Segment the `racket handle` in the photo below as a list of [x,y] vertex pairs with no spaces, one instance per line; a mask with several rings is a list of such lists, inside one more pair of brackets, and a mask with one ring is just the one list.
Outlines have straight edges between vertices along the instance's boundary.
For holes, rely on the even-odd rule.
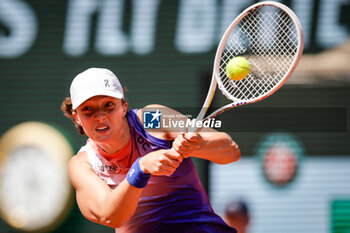
[[[201,123],[202,127],[197,127],[195,123],[194,126],[195,127],[189,127],[188,129],[188,133],[200,132],[203,128],[203,123],[202,125]],[[200,120],[204,122],[204,121],[208,119],[202,120],[202,119]],[[197,118],[196,121],[198,120]]]
[[188,130],[189,133],[198,132],[197,130],[199,129],[196,127],[189,127]]

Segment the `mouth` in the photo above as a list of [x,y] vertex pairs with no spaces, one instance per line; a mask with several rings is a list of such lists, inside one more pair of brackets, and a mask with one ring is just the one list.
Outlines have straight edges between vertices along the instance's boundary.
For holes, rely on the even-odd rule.
[[100,126],[96,128],[96,131],[101,133],[105,132],[109,130],[109,127],[107,126]]

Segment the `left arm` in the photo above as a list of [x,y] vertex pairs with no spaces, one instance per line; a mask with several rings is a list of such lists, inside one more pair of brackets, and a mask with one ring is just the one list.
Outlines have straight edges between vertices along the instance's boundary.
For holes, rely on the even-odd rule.
[[208,160],[215,163],[222,164],[226,164],[237,161],[240,157],[240,150],[238,146],[232,139],[228,134],[210,129],[205,132],[195,133],[182,133],[177,136],[173,143],[173,147],[175,151],[183,155],[184,158],[187,158],[191,156]]
[[[196,157],[208,160],[220,164],[225,164],[237,161],[240,157],[240,151],[238,146],[229,135],[223,132],[219,132],[208,127],[205,132],[195,133],[183,133],[187,131],[185,127],[180,127],[180,124],[176,124],[165,127],[162,126],[160,129],[152,129],[149,133],[158,138],[170,140],[174,140],[173,145],[173,149],[185,158],[191,157]],[[175,121],[187,121],[187,117],[173,109],[160,105],[149,105],[138,111],[138,116],[141,123],[143,122],[142,117],[142,111],[154,111],[159,110],[162,114],[162,119],[163,117],[166,123],[168,120]]]

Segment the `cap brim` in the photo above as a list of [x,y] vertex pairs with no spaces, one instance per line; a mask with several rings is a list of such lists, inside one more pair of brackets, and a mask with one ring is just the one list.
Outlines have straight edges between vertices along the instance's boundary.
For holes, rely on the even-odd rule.
[[107,90],[103,89],[105,90],[95,90],[87,91],[82,95],[77,98],[76,99],[72,104],[72,109],[74,110],[78,107],[84,102],[89,99],[95,96],[108,96],[113,97],[118,99],[122,99],[123,98],[123,94],[120,92],[114,90],[112,91]]

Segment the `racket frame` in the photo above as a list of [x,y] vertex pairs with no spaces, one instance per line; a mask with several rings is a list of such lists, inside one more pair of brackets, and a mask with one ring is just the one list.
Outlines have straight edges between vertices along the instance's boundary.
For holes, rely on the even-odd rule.
[[[220,41],[219,45],[217,49],[214,61],[213,72],[211,81],[207,96],[203,104],[202,108],[197,117],[196,120],[207,120],[213,118],[217,116],[223,112],[232,108],[243,105],[256,102],[264,99],[271,95],[279,89],[288,79],[296,67],[302,55],[304,42],[303,33],[300,21],[293,11],[288,7],[280,3],[272,1],[264,1],[252,5],[244,10],[241,14],[239,14],[226,30]],[[218,82],[217,80],[220,76],[219,72],[220,68],[220,63],[222,55],[226,42],[232,31],[248,13],[256,8],[269,5],[277,7],[281,9],[289,15],[294,23],[297,31],[299,45],[297,47],[296,56],[295,56],[291,66],[289,68],[281,82],[272,89],[261,96],[247,101],[243,101],[238,99],[233,99],[228,97],[223,90],[219,83],[219,88],[226,97],[233,102],[223,106],[204,118],[205,115],[212,101]],[[191,131],[197,131],[201,129],[192,129]]]

